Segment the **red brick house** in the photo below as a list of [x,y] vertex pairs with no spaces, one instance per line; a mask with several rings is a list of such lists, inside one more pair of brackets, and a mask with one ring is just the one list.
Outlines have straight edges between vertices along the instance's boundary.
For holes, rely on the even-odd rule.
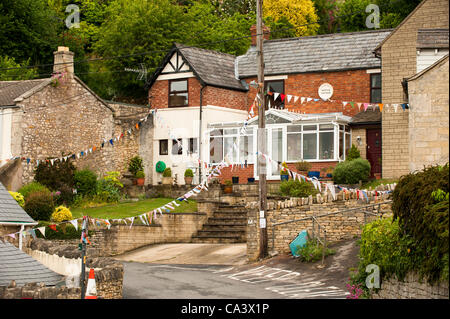
[[[352,117],[364,110],[354,102],[381,103],[381,78],[380,61],[374,56],[373,50],[392,30],[376,30],[264,41],[265,83],[267,106],[266,118],[268,156],[279,163],[286,162],[291,169],[295,169],[295,163],[301,160],[311,162],[313,170],[320,171],[345,159],[346,154],[352,143],[351,128]],[[183,106],[179,110],[206,105],[217,106],[249,112],[257,91],[248,84],[257,79],[256,48],[254,42],[245,55],[236,57],[203,49],[175,47],[175,53],[168,55],[150,83],[149,97],[152,107],[159,110]],[[229,120],[224,117],[208,120],[202,134],[206,134],[206,138],[202,139],[205,149],[199,155],[203,162],[212,164],[220,162],[228,152],[231,156],[230,161],[237,165],[222,170],[221,181],[227,180],[234,176],[239,177],[239,183],[247,183],[247,178],[257,178],[255,163],[257,117],[250,121],[246,136],[238,136],[239,129],[247,118],[246,114]],[[279,180],[278,167],[268,167],[268,180]],[[230,150],[235,142],[239,148]]]

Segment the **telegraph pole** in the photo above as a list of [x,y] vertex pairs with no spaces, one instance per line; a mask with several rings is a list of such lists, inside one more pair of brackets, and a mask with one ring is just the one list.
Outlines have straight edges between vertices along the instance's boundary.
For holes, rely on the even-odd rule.
[[87,237],[88,227],[89,221],[88,216],[84,216],[83,220],[82,231],[81,239],[82,243],[82,253],[81,260],[82,264],[81,265],[81,299],[85,299],[85,290],[86,284],[85,286],[85,282],[86,254],[86,239],[83,237]]
[[263,258],[267,256],[267,233],[266,222],[267,200],[267,187],[266,180],[267,168],[265,158],[263,158],[262,154],[267,155],[266,149],[265,114],[265,103],[264,80],[264,68],[263,45],[263,39],[262,10],[263,0],[257,0],[257,60],[258,72],[257,76],[258,86],[258,92],[260,95],[258,106],[258,154],[259,182],[259,209],[260,231],[260,252],[259,257]]

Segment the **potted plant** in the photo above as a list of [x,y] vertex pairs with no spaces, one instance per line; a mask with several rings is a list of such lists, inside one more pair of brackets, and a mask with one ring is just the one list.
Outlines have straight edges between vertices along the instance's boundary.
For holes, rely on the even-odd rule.
[[311,169],[312,165],[310,162],[307,162],[302,160],[296,163],[296,168],[300,174],[306,176],[309,170]]
[[229,194],[231,194],[233,190],[232,185],[233,185],[232,181],[228,180],[227,179],[224,183],[225,185],[224,189],[224,193]]
[[[140,171],[143,171],[143,161],[141,157],[139,156],[135,156],[129,160],[128,168],[129,172],[133,174],[135,178],[137,178],[136,174]],[[133,182],[134,185],[136,185],[138,180],[134,179]]]
[[137,185],[142,186],[145,184],[145,175],[143,171],[137,171],[135,175],[137,179]]
[[190,185],[192,184],[193,177],[194,175],[192,169],[188,169],[190,168],[186,169],[185,173],[184,174],[185,184]]
[[326,177],[328,178],[332,178],[332,174],[334,170],[334,167],[333,166],[329,166],[328,168],[327,166],[326,173]]
[[162,178],[162,184],[165,185],[170,185],[174,182],[173,181],[172,175],[171,168],[167,168],[163,171]]
[[281,181],[285,181],[289,180],[289,175],[287,165],[284,161],[282,164],[282,168],[283,167],[280,171],[280,175]]

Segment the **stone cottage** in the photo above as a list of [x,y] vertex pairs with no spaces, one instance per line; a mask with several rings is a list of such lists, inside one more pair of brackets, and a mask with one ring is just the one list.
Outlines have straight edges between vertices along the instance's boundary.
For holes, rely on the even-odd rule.
[[[392,107],[384,109],[382,113],[382,177],[387,178],[397,178],[417,169],[422,169],[424,165],[437,164],[442,164],[448,161],[448,140],[449,136],[448,115],[449,104],[448,77],[442,73],[445,68],[445,60],[419,76],[421,71],[429,67],[449,53],[449,0],[423,0],[398,27],[375,48],[375,54],[381,59],[382,81],[382,103],[410,103],[410,108],[402,112],[396,112]],[[435,72],[441,72],[442,77],[435,76]],[[428,78],[431,82],[424,83],[423,78]],[[426,85],[419,89],[418,82]]]
[[145,107],[104,101],[74,74],[74,54],[66,47],[58,47],[58,51],[54,52],[54,77],[41,79],[21,81],[0,81],[0,131],[2,132],[0,142],[0,166],[12,158],[20,158],[21,169],[11,165],[16,173],[10,174],[4,169],[1,175],[9,177],[2,180],[7,188],[15,189],[33,179],[33,172],[39,161],[56,160],[66,157],[72,157],[76,166],[80,168],[88,167],[96,171],[100,176],[109,171],[126,171],[128,161],[131,157],[139,154],[139,143],[147,134],[151,134],[152,120],[144,122],[139,127],[135,127],[138,120],[149,113]]

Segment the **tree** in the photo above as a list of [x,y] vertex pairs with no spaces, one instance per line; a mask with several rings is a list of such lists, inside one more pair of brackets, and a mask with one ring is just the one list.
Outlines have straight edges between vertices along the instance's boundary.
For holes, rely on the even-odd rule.
[[22,69],[29,65],[30,59],[22,64],[16,63],[14,58],[11,58],[7,56],[0,56],[0,81],[5,81],[26,80],[35,78],[37,74],[36,69],[32,68],[28,68]]
[[319,19],[319,25],[318,34],[324,34],[335,33],[337,29],[337,19],[336,21],[337,4],[335,0],[313,0],[314,6],[316,10],[316,13]]
[[296,36],[316,35],[319,26],[316,22],[318,21],[318,16],[316,15],[314,6],[312,0],[265,0],[263,4],[263,13],[265,17],[271,17],[274,21],[278,21],[284,17],[294,28]]

